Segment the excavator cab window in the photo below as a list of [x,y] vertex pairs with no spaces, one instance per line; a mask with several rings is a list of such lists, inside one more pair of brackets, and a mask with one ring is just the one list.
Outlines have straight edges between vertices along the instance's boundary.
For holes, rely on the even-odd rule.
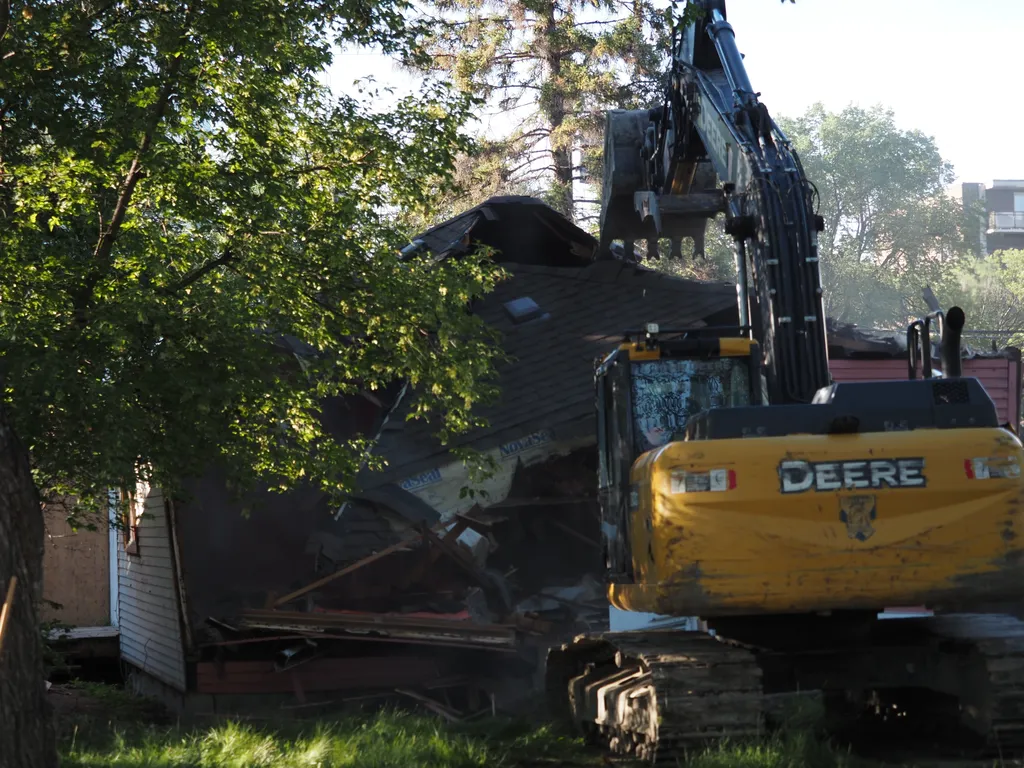
[[683,439],[686,423],[691,416],[712,407],[731,407],[751,405],[750,367],[745,358],[724,357],[716,359],[664,359],[631,363],[631,370],[634,452],[636,456],[674,440]]

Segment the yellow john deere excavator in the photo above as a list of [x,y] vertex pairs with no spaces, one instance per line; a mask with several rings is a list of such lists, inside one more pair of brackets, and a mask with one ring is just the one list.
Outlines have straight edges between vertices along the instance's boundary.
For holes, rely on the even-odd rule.
[[[639,630],[581,637],[548,653],[547,686],[554,705],[613,750],[649,759],[676,757],[680,748],[761,733],[771,695],[801,690],[821,691],[828,702],[854,702],[919,693],[938,716],[947,713],[989,747],[1006,750],[1024,746],[1024,624],[1017,620],[1024,595],[1021,441],[999,421],[994,403],[978,380],[961,376],[960,333],[966,318],[958,307],[908,328],[909,379],[905,381],[833,384],[829,372],[817,246],[823,222],[814,212],[815,194],[794,150],[750,86],[722,0],[697,0],[698,17],[675,31],[670,84],[663,108],[607,114],[601,247],[646,240],[692,238],[700,248],[707,220],[722,212],[736,252],[740,329],[674,330],[651,325],[633,333],[597,367],[596,378],[600,500],[610,602],[619,609],[701,619],[701,631]],[[886,606],[920,606],[935,612],[926,618],[879,619]],[[932,375],[931,322],[940,326],[942,375]]]

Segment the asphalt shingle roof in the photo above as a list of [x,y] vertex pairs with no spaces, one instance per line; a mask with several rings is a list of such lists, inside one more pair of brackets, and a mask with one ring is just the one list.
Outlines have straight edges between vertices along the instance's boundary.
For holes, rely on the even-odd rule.
[[[616,260],[604,260],[579,269],[511,263],[502,264],[513,275],[490,293],[475,311],[502,334],[504,349],[514,360],[499,369],[500,396],[497,402],[480,410],[491,424],[460,438],[454,446],[470,444],[482,451],[542,429],[553,429],[559,438],[558,427],[572,424],[592,431],[594,362],[612,350],[626,329],[642,328],[648,321],[675,328],[704,325],[712,316],[735,311],[736,295],[733,283],[707,283],[684,280]],[[388,460],[388,470],[363,476],[365,489],[395,481],[443,463],[448,450],[432,436],[433,428],[421,421],[405,421],[406,408],[399,405],[383,430],[376,451]],[[504,305],[508,301],[530,297],[547,317],[516,325]]]

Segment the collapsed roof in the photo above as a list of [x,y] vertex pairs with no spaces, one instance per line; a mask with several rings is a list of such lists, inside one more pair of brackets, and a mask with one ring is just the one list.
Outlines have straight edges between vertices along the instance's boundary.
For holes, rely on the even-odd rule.
[[[452,449],[469,445],[483,452],[544,429],[558,442],[593,435],[593,369],[595,360],[606,355],[621,340],[623,331],[656,321],[663,327],[693,327],[705,325],[735,325],[738,321],[735,284],[684,280],[619,258],[595,261],[597,240],[540,200],[521,196],[495,197],[417,236],[406,252],[429,251],[437,261],[466,252],[481,244],[495,249],[494,257],[511,275],[477,305],[474,311],[501,334],[503,347],[514,360],[498,368],[499,401],[479,410],[490,426],[467,433],[444,447],[433,435],[435,429],[428,421],[406,421],[408,402],[397,404],[382,428],[375,451],[389,462],[385,472],[364,472],[359,481],[365,491],[444,465]],[[907,356],[905,340],[898,333],[861,328],[828,320],[829,355],[836,359],[893,359]],[[1005,353],[968,352],[968,356],[999,356]]]
[[379,487],[441,464],[453,448],[468,445],[484,451],[544,429],[553,430],[558,441],[593,435],[593,374],[595,361],[611,352],[627,329],[642,328],[648,321],[675,328],[736,323],[735,288],[732,283],[709,283],[682,279],[619,260],[594,261],[597,240],[536,199],[499,196],[419,236],[414,241],[440,259],[482,244],[495,249],[495,257],[511,275],[475,306],[475,312],[501,335],[503,348],[513,361],[498,367],[499,399],[479,410],[490,426],[472,431],[443,447],[433,435],[434,426],[421,420],[405,421],[409,403],[398,404],[381,430],[376,450],[390,465],[384,472],[366,473],[359,479],[364,489]]
[[440,260],[451,253],[464,251],[476,244],[483,244],[495,249],[494,260],[500,263],[511,262],[561,267],[583,267],[594,260],[598,243],[596,239],[539,199],[525,196],[496,196],[438,225],[415,237],[408,253],[426,250]]

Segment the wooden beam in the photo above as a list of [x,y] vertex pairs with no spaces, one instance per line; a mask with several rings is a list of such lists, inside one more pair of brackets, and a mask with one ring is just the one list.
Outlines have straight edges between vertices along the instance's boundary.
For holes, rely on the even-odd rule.
[[274,601],[273,607],[277,608],[293,600],[319,588],[345,575],[394,553],[402,550],[421,539],[422,533],[414,538],[399,542],[364,558],[286,595]]
[[585,543],[598,549],[603,549],[603,543],[596,541],[577,531],[559,520],[549,519],[548,522],[572,536]]
[[434,712],[442,717],[450,723],[457,723],[462,722],[464,716],[456,710],[419,693],[408,689],[400,688],[396,688],[395,691],[400,694],[404,695],[422,704],[428,709]]
[[10,617],[13,610],[13,604],[17,583],[17,576],[12,576],[10,580],[6,595],[5,601],[0,609],[0,652],[2,652],[3,642],[9,622]]

